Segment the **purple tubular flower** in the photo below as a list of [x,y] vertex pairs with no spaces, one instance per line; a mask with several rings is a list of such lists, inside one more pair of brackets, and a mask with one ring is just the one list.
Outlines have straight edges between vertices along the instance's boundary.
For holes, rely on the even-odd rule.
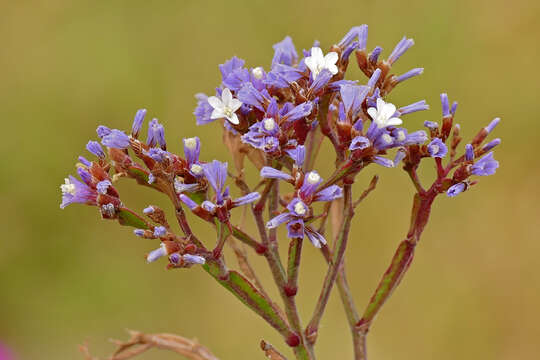
[[162,237],[162,236],[166,235],[167,231],[168,230],[164,227],[162,226],[159,226],[155,227],[153,232],[154,236],[158,237]]
[[299,191],[299,195],[301,199],[308,199],[312,196],[319,185],[323,181],[319,174],[315,171],[311,171],[305,175],[303,183]]
[[400,83],[404,81],[413,77],[418,76],[422,74],[424,70],[424,68],[415,68],[401,75],[396,78],[397,83]]
[[80,177],[83,181],[84,183],[90,186],[92,183],[92,176],[86,169],[79,167],[77,168],[77,172]]
[[394,167],[397,167],[400,162],[406,157],[406,153],[403,149],[399,149],[397,152],[393,161],[394,165]]
[[291,37],[287,36],[281,41],[273,45],[273,48],[275,52],[272,62],[272,67],[277,64],[284,64],[290,66],[294,65],[298,59],[298,55]]
[[181,194],[180,196],[179,194],[179,199],[191,210],[193,210],[199,206],[199,205],[187,196],[183,194]]
[[257,192],[253,192],[241,197],[234,200],[233,201],[233,205],[236,206],[240,206],[248,204],[256,201],[260,199],[260,194]]
[[286,222],[293,218],[293,215],[292,215],[288,212],[277,215],[269,221],[267,222],[266,227],[269,229],[273,229]]
[[203,164],[203,171],[206,178],[215,191],[216,193],[216,198],[218,205],[221,205],[223,201],[223,195],[222,191],[227,177],[227,170],[228,164],[214,160],[210,163]]
[[68,205],[73,203],[90,204],[96,204],[97,195],[96,191],[84,183],[78,180],[71,175],[65,179],[65,184],[61,185],[62,197],[62,202],[59,208],[64,209]]
[[243,103],[253,106],[261,111],[265,111],[266,104],[270,103],[271,98],[266,89],[262,91],[257,90],[252,84],[248,82],[243,84],[237,95],[238,99]]
[[130,146],[130,140],[128,136],[123,132],[114,128],[110,133],[102,137],[102,144],[110,148],[124,149]]
[[467,187],[466,183],[462,182],[460,182],[450,187],[446,192],[448,197],[454,197],[458,195],[467,189]]
[[100,125],[96,130],[98,137],[101,138],[110,134],[112,130],[106,126]]
[[370,88],[374,88],[382,72],[378,67],[373,73],[368,82],[367,85]]
[[369,62],[373,64],[376,64],[383,49],[379,46],[376,46],[369,56],[368,59]]
[[214,109],[208,102],[208,98],[204,93],[199,93],[194,96],[197,100],[197,105],[193,113],[195,116],[197,125],[203,125],[207,124],[216,120],[217,119],[211,119],[211,115]]
[[167,254],[167,250],[166,252],[165,246],[162,245],[157,249],[150,252],[147,256],[147,262],[150,263],[155,261],[162,257],[166,256]]
[[201,256],[188,254],[184,254],[182,257],[182,258],[186,263],[195,264],[205,264],[205,258]]
[[457,112],[458,103],[455,101],[454,101],[451,107],[450,112],[453,115],[451,116],[455,116],[456,110]]
[[243,67],[245,63],[245,61],[235,56],[223,64],[218,65],[220,71],[222,75],[223,80],[227,78],[232,72]]
[[491,152],[479,159],[471,168],[471,174],[479,176],[486,176],[494,174],[499,166],[499,163],[493,157],[493,152]]
[[340,93],[346,112],[354,116],[358,111],[361,107],[370,89],[369,86],[343,85],[342,85],[340,89]]
[[141,109],[136,112],[132,126],[132,137],[137,138],[147,112],[147,110],[145,109]]
[[92,166],[91,165],[91,162],[89,160],[82,156],[79,156],[78,159],[79,162],[88,167]]
[[289,181],[293,179],[291,175],[285,173],[279,170],[275,169],[271,167],[266,166],[262,168],[260,172],[260,176],[264,178],[275,179],[279,179],[287,181]]
[[408,39],[404,36],[403,38],[396,46],[389,57],[388,60],[389,63],[392,64],[400,58],[410,47],[414,45],[414,40],[412,39]]
[[466,144],[465,149],[465,159],[468,161],[472,161],[474,158],[475,157],[474,150],[473,146],[470,144]]
[[448,97],[446,93],[443,93],[440,95],[442,107],[442,111],[443,117],[451,116],[450,115],[450,110]]
[[438,158],[442,158],[446,155],[448,150],[447,147],[441,139],[437,138],[435,138],[428,144],[427,149],[431,157]]
[[425,100],[421,100],[412,104],[399,108],[398,111],[400,115],[403,115],[419,111],[427,110],[429,109],[429,105],[428,104],[427,105]]
[[380,156],[374,156],[372,161],[380,165],[388,168],[392,168],[394,167],[394,163],[393,161]]
[[289,238],[303,238],[304,236],[304,221],[300,218],[296,218],[291,220],[287,223],[287,234]]
[[322,235],[308,227],[305,227],[304,231],[311,243],[317,248],[321,248],[322,245],[327,243],[325,239]]
[[166,150],[166,144],[164,136],[164,127],[157,121],[159,120],[155,118],[150,121],[148,130],[147,145],[153,147],[159,145],[162,149]]
[[149,206],[144,209],[143,208],[143,213],[147,215],[154,213],[155,210],[153,206]]
[[[292,122],[305,117],[312,113],[313,108],[313,104],[312,103],[308,101],[300,104],[293,108],[284,115],[282,117],[283,120],[288,122]],[[320,74],[319,77],[321,77]]]
[[316,193],[313,199],[313,201],[332,201],[343,196],[343,190],[337,185],[332,185]]
[[133,231],[135,235],[139,237],[143,237],[145,232],[145,230],[141,229],[134,229]]
[[500,120],[500,118],[495,118],[495,119],[491,121],[489,125],[485,127],[485,131],[486,130],[488,134],[499,124]]
[[190,184],[186,184],[182,182],[177,179],[175,179],[174,183],[174,187],[177,194],[180,194],[186,192],[193,192],[199,188],[199,185],[196,183]]
[[214,214],[217,207],[215,204],[210,201],[209,201],[206,200],[201,203],[201,207],[204,209],[208,212],[212,214]]
[[347,61],[349,58],[351,54],[358,46],[358,42],[354,42],[348,46],[344,51],[341,57],[342,61]]
[[311,92],[316,92],[323,88],[326,86],[333,76],[331,72],[327,69],[323,69],[318,75],[312,83],[310,87]]
[[364,24],[358,27],[358,49],[361,50],[366,50],[368,34],[368,25]]
[[198,163],[199,159],[200,151],[200,139],[197,137],[193,137],[191,138],[187,138],[183,139],[184,151],[185,156],[187,161],[189,165],[191,165],[195,163]]
[[429,121],[424,121],[424,123],[423,125],[430,130],[435,131],[433,130],[437,130],[439,128],[439,124],[437,122]]
[[96,189],[99,194],[106,194],[108,190],[109,187],[112,186],[111,182],[108,180],[104,180],[99,182],[98,182],[96,186]]
[[349,147],[349,150],[353,151],[358,149],[362,150],[368,148],[371,144],[368,138],[362,136],[358,136],[354,138],[353,138]]
[[165,159],[167,154],[168,153],[159,148],[150,148],[147,153],[149,157],[158,162],[163,162]]
[[304,145],[300,145],[295,148],[296,149],[286,150],[286,151],[288,155],[292,158],[298,168],[302,167],[305,160],[305,147]]
[[337,45],[343,48],[349,46],[358,36],[361,26],[356,26],[352,28],[349,31],[342,39]]
[[267,75],[264,81],[264,83],[270,87],[281,88],[288,87],[290,83],[296,81],[302,77],[301,71],[298,69],[287,65],[281,64],[275,64],[272,69]]
[[104,158],[105,156],[105,154],[101,146],[98,142],[94,141],[89,141],[86,146],[86,149],[91,153],[100,158]]
[[425,131],[421,130],[408,134],[406,137],[404,145],[411,145],[416,144],[418,145],[422,144],[428,140],[428,137]]
[[[356,80],[337,80],[339,81],[335,81],[328,85],[330,90],[334,92],[337,91],[339,91],[343,85],[357,85],[358,81]],[[335,106],[332,104],[330,104],[330,106]]]
[[482,149],[485,153],[486,152],[492,149],[497,146],[501,143],[501,139],[500,138],[496,138],[483,146]]

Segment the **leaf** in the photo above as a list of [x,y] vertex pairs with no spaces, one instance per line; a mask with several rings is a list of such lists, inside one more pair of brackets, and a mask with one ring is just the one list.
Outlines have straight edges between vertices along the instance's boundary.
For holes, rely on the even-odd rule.
[[148,229],[146,222],[137,215],[130,210],[125,208],[121,208],[117,210],[118,221],[121,225],[130,226],[141,229]]

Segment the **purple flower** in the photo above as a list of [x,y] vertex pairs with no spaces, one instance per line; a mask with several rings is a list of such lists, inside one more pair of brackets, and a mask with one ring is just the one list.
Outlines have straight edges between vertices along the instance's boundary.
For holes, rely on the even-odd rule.
[[180,196],[179,194],[179,199],[191,210],[193,210],[199,206],[199,205],[190,198],[187,196],[183,194],[181,194]]
[[346,112],[353,118],[356,114],[361,108],[362,104],[370,90],[370,86],[344,85],[340,86],[340,93]]
[[241,140],[245,143],[269,153],[276,151],[279,146],[279,137],[280,129],[276,121],[272,118],[266,118],[261,121],[254,124],[249,128],[248,132],[241,137]]
[[308,101],[300,104],[295,107],[294,107],[282,116],[282,120],[288,122],[293,122],[299,119],[306,117],[311,114],[311,113],[313,109],[313,105],[312,103]]
[[135,235],[139,237],[143,237],[145,233],[145,230],[141,229],[134,229],[133,231]]
[[392,168],[395,166],[393,161],[380,156],[374,156],[373,161],[374,162],[380,165],[388,168]]
[[201,256],[188,254],[184,254],[182,257],[182,258],[186,263],[195,264],[205,264],[205,258]]
[[208,98],[204,93],[199,93],[194,96],[197,100],[197,107],[193,113],[196,117],[196,121],[197,125],[204,125],[214,121],[216,119],[212,119],[211,116],[214,109],[208,102]]
[[90,186],[92,185],[92,175],[85,169],[81,167],[77,167],[77,172],[80,177],[83,181],[84,183]]
[[422,74],[424,70],[423,68],[415,68],[401,75],[396,78],[397,83],[400,83],[413,77],[418,76]]
[[105,158],[105,154],[101,146],[98,142],[94,141],[89,141],[86,146],[86,149],[91,153],[100,158]]
[[501,143],[501,139],[499,138],[497,138],[493,140],[486,144],[482,147],[482,151],[486,152],[492,149],[497,146]]
[[99,138],[103,138],[105,136],[110,134],[112,130],[106,126],[100,125],[96,130],[97,134]]
[[491,152],[479,159],[471,168],[471,174],[481,176],[486,176],[494,174],[499,166],[499,163],[493,157],[493,152]]
[[486,130],[488,134],[499,124],[500,120],[500,118],[495,118],[495,119],[491,121],[489,125],[485,127],[485,131]]
[[298,59],[298,55],[291,37],[287,36],[281,41],[273,45],[274,52],[274,56],[272,60],[272,68],[277,64],[284,64],[290,66],[294,65]]
[[313,194],[319,185],[323,181],[319,174],[315,171],[311,171],[306,174],[305,175],[303,183],[299,191],[299,195],[301,199],[309,199]]
[[158,237],[162,237],[166,235],[167,231],[168,230],[164,227],[162,226],[158,226],[156,227],[155,227],[153,232],[154,236]]
[[271,179],[279,179],[287,181],[293,180],[292,176],[286,173],[271,167],[266,166],[261,169],[260,174],[261,177]]
[[322,190],[318,191],[314,197],[313,196],[313,201],[332,201],[343,196],[343,191],[340,186],[334,185],[330,185],[332,186],[327,187]]
[[132,137],[137,138],[147,112],[147,110],[145,109],[141,109],[136,112],[132,126]]
[[415,103],[402,107],[398,109],[398,114],[403,115],[419,111],[428,110],[429,106],[424,99]]
[[472,161],[474,158],[475,157],[474,150],[473,146],[470,144],[466,144],[465,149],[465,159],[468,161]]
[[354,138],[353,138],[349,147],[349,150],[353,151],[356,150],[362,150],[368,148],[371,144],[368,138],[367,138],[363,136],[358,136]]
[[245,61],[235,56],[234,57],[227,61],[223,64],[218,65],[220,71],[222,75],[222,79],[224,80],[232,73],[237,70],[242,68],[244,66],[245,62]]
[[148,130],[147,145],[153,147],[159,145],[162,149],[166,150],[166,144],[164,136],[164,127],[157,121],[159,120],[155,118],[150,121]]
[[92,166],[91,165],[91,162],[89,160],[82,156],[79,156],[78,159],[79,162],[88,167]]
[[200,148],[200,139],[197,137],[193,137],[191,138],[187,138],[183,139],[184,151],[185,156],[188,163],[191,167],[191,165],[199,162]]
[[447,196],[450,197],[454,197],[461,193],[467,189],[467,184],[463,182],[460,182],[450,187],[447,191]]
[[60,208],[64,209],[68,205],[74,203],[88,204],[95,205],[97,197],[97,192],[86,184],[78,180],[71,175],[65,179],[65,183],[60,186],[62,193],[62,202]]
[[310,92],[312,93],[316,93],[327,85],[330,80],[332,79],[333,75],[328,69],[324,69],[320,71],[314,79],[310,86]]
[[442,93],[440,96],[442,107],[442,111],[443,117],[451,116],[450,115],[450,109],[448,97],[446,93]]
[[240,206],[248,204],[256,201],[260,199],[261,195],[257,192],[252,192],[248,194],[238,198],[233,201],[233,206]]
[[428,137],[425,131],[421,130],[417,131],[407,135],[404,145],[419,145],[425,143],[428,139]]
[[437,122],[429,121],[425,120],[423,125],[430,130],[433,131],[437,130],[439,128],[439,124]]
[[252,84],[248,82],[243,84],[237,95],[238,98],[242,103],[250,105],[264,112],[267,104],[270,103],[271,97],[266,89],[260,91],[255,88]]
[[150,252],[147,256],[147,262],[150,263],[155,261],[162,257],[163,257],[167,255],[167,251],[164,244],[160,244],[162,245],[157,249]]
[[109,187],[112,186],[111,182],[108,180],[104,180],[99,182],[96,184],[96,189],[99,194],[106,194],[108,190]]
[[372,52],[370,54],[368,58],[368,61],[373,64],[376,64],[378,61],[381,53],[383,49],[379,46],[376,46]]
[[390,64],[392,64],[400,58],[410,47],[414,45],[414,40],[412,39],[408,39],[404,36],[403,38],[396,46],[387,60]]
[[102,144],[110,148],[124,149],[130,146],[130,140],[128,136],[123,132],[117,129],[113,129],[106,135],[102,137]]
[[144,209],[143,208],[143,213],[147,215],[152,214],[153,214],[155,210],[153,206],[149,206]]
[[150,148],[147,153],[149,157],[158,162],[162,162],[166,159],[167,155],[167,152],[162,150],[161,148]]
[[297,167],[300,168],[303,166],[305,159],[305,147],[304,145],[300,145],[294,148],[295,149],[286,150],[287,153],[291,158],[294,162]]
[[431,157],[438,158],[442,158],[446,155],[448,150],[447,147],[441,139],[437,138],[435,138],[428,144],[427,149]]

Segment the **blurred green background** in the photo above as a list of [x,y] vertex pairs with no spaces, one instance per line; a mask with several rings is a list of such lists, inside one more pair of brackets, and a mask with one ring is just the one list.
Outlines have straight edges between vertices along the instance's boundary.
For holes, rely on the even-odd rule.
[[[494,135],[504,139],[495,156],[502,164],[496,176],[481,179],[480,185],[454,199],[439,198],[411,269],[376,321],[368,338],[371,359],[511,359],[536,357],[539,352],[540,316],[539,228],[540,208],[538,147],[540,2],[536,1],[335,1],[233,1],[223,2],[71,1],[3,1],[0,7],[0,97],[3,126],[0,187],[2,239],[0,243],[0,341],[7,343],[22,359],[80,359],[77,345],[87,340],[93,353],[102,357],[113,349],[107,338],[125,338],[124,327],[149,332],[170,332],[197,338],[222,359],[263,359],[257,343],[263,338],[285,351],[285,346],[269,327],[196,267],[187,271],[164,271],[164,262],[147,265],[142,256],[156,245],[134,237],[130,229],[100,220],[94,208],[73,205],[61,212],[59,186],[67,173],[74,173],[74,162],[99,124],[128,129],[137,108],[145,107],[164,123],[171,151],[181,151],[180,137],[199,135],[203,143],[203,158],[227,160],[218,123],[197,129],[193,115],[195,92],[210,92],[221,81],[217,65],[234,55],[247,59],[247,65],[269,67],[274,43],[291,34],[298,49],[309,48],[315,38],[326,48],[339,40],[353,25],[370,24],[369,49],[381,44],[387,56],[402,35],[414,38],[417,44],[395,65],[398,73],[423,65],[425,74],[395,89],[390,101],[402,106],[426,98],[433,110],[405,117],[408,129],[419,129],[424,119],[437,120],[440,114],[439,93],[445,91],[460,104],[457,115],[465,140],[497,115],[504,119]],[[359,179],[358,192],[376,170],[382,177],[378,189],[359,209],[347,258],[349,277],[359,309],[364,307],[406,230],[413,189],[403,172],[372,167]],[[351,359],[350,339],[338,297],[334,293],[320,332],[317,350],[320,359]],[[318,295],[325,268],[317,251],[307,245],[299,300],[305,324]],[[129,206],[141,210],[147,203],[161,204],[153,193],[128,183],[119,186]],[[173,359],[173,355],[155,350],[140,359]],[[207,228],[197,221],[193,227],[204,237],[214,238]],[[327,177],[332,158],[321,160],[319,168]],[[362,78],[356,69],[351,76]]]

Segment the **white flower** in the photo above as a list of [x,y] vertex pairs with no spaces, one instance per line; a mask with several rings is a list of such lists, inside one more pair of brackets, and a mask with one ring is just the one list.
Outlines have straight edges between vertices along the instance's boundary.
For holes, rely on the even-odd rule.
[[306,214],[307,210],[303,204],[302,202],[297,202],[294,206],[294,210],[297,215],[302,215]]
[[61,190],[63,194],[68,194],[75,195],[75,189],[76,191],[75,185],[71,183],[70,179],[66,178],[65,179],[65,184],[60,185]]
[[267,118],[263,120],[263,125],[265,130],[270,131],[274,130],[276,126],[276,124],[273,118]]
[[377,100],[377,108],[371,107],[366,111],[372,118],[376,125],[377,124],[378,128],[383,128],[389,126],[394,126],[402,124],[402,119],[392,116],[396,113],[396,109],[395,105],[386,102],[379,97]]
[[230,89],[226,88],[222,90],[221,100],[217,97],[213,96],[208,98],[208,102],[214,109],[211,115],[211,119],[225,118],[230,122],[235,125],[239,125],[239,120],[235,112],[242,106],[242,102],[237,99],[233,98]]
[[257,67],[252,69],[252,75],[257,79],[261,79],[263,77],[264,73],[263,68],[261,67]]
[[310,70],[314,80],[321,71],[325,69],[329,70],[332,75],[337,74],[338,70],[337,66],[335,65],[337,62],[339,57],[336,52],[331,52],[324,56],[322,50],[318,47],[312,47],[311,52],[311,56],[305,58],[305,64]]

